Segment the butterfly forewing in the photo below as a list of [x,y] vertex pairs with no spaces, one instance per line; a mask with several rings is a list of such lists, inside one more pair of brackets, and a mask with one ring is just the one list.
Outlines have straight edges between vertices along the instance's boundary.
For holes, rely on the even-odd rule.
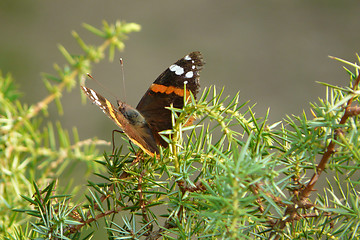
[[[158,132],[172,128],[171,111],[165,108],[172,105],[176,108],[183,108],[184,100],[184,95],[189,96],[191,91],[195,98],[200,86],[199,81],[200,72],[204,63],[202,56],[200,52],[192,52],[174,63],[161,74],[150,87],[138,104],[136,109],[118,100],[119,109],[115,108],[108,100],[93,90],[84,86],[80,86],[90,100],[94,103],[111,119],[123,130],[130,140],[151,156],[159,152],[158,145],[167,146],[167,143],[159,136]],[[186,94],[184,91],[184,85],[186,85]]]
[[[91,101],[97,105],[102,111],[120,127],[133,143],[137,145],[150,155],[153,155],[153,153],[158,152],[158,148],[152,132],[147,123],[134,127],[126,117],[127,116],[123,114],[118,110],[105,98],[91,89],[81,85],[81,88]],[[121,102],[120,110],[125,111],[138,111],[127,104]]]
[[166,146],[167,144],[158,136],[158,132],[172,128],[171,111],[165,108],[172,105],[176,108],[183,108],[184,100],[184,87],[185,83],[187,92],[185,96],[189,96],[189,90],[196,97],[197,92],[199,91],[200,85],[199,80],[200,76],[200,72],[204,64],[203,58],[200,52],[193,52],[180,59],[165,70],[154,82],[142,98],[137,106],[137,108],[145,118],[154,132],[156,138],[161,145]]

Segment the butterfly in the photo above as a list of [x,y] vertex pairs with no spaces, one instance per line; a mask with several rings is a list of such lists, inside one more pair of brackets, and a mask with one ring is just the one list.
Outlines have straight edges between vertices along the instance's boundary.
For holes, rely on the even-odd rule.
[[119,100],[117,102],[118,108],[115,107],[105,98],[92,89],[82,85],[81,88],[90,100],[95,104],[111,119],[119,126],[131,141],[138,146],[145,152],[151,156],[159,152],[159,145],[166,147],[167,143],[160,137],[159,132],[172,128],[171,110],[165,108],[171,105],[176,108],[183,108],[184,102],[184,95],[190,98],[190,91],[195,98],[200,88],[200,72],[204,64],[203,58],[201,52],[195,51],[186,55],[167,68],[153,83],[146,92],[135,109],[127,104]]

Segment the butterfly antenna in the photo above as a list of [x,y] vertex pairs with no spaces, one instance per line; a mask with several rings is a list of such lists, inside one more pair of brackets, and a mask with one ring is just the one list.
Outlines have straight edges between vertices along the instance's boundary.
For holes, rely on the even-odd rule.
[[123,59],[121,58],[119,59],[122,73],[123,90],[124,97],[125,103],[126,101],[126,93],[125,78],[124,68]]
[[112,96],[116,99],[117,99],[115,95],[107,88],[97,80],[89,73],[87,73],[87,76],[93,80],[102,88]]

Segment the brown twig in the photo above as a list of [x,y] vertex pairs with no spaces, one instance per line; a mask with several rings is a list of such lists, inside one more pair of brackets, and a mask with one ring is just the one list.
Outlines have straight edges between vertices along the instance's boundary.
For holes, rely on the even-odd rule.
[[[313,175],[311,179],[305,188],[301,191],[299,196],[300,200],[302,200],[309,197],[312,191],[314,191],[314,187],[321,174],[325,168],[327,163],[328,162],[330,157],[335,151],[335,146],[336,142],[335,141],[342,130],[343,129],[339,128],[335,130],[334,134],[334,138],[329,144],[326,151],[323,155],[321,160],[316,169],[316,171]],[[351,106],[351,105],[353,101],[353,97],[348,100],[347,105],[346,105],[344,114],[341,119],[339,124],[341,125],[345,124],[348,118],[355,115],[353,114],[357,112],[358,112],[356,108],[352,107]],[[357,87],[360,81],[360,73],[357,78],[353,87],[353,91]]]
[[[252,185],[250,185],[250,189],[255,196],[258,196],[256,200],[257,204],[258,204],[258,208],[261,213],[263,213],[265,210],[263,203],[262,198],[260,195],[260,191],[261,192],[269,197],[276,203],[281,206],[287,206],[287,205],[283,203],[279,197],[277,197],[270,193],[263,190],[264,189],[260,186],[261,185],[256,183]],[[270,219],[267,219],[268,224],[272,226],[274,226],[276,222]]]
[[98,220],[99,219],[112,214],[120,212],[124,207],[118,207],[118,208],[111,210],[105,211],[95,216],[84,221],[85,220],[76,220],[82,223],[78,225],[73,225],[72,227],[68,229],[71,233],[74,233],[78,231],[84,226]]
[[[82,224],[75,226],[69,228],[68,230],[73,233],[73,232],[78,231],[85,225],[97,220],[102,217],[115,213],[117,213],[123,209],[123,207],[122,207],[115,209],[106,211],[100,214],[93,218],[87,218],[92,214],[89,210],[86,215],[87,220],[82,219],[78,213],[77,213],[75,208],[71,214],[71,217],[75,220],[80,222],[84,224]],[[112,195],[110,193],[114,190],[115,184],[116,183],[111,183],[109,187],[108,194],[104,194],[100,197],[100,201],[103,202]],[[141,154],[137,154],[135,159],[131,162],[130,166],[132,166],[136,164],[136,163],[140,161],[142,155]],[[122,179],[127,178],[129,174],[126,172],[124,170],[118,179]],[[99,206],[96,202],[93,207],[94,211],[99,210]]]
[[[342,128],[337,128],[334,132],[334,139],[330,141],[319,163],[316,168],[316,170],[312,177],[306,186],[302,189],[298,191],[294,191],[292,200],[293,204],[287,206],[285,213],[283,218],[278,221],[275,227],[280,230],[284,228],[288,222],[300,219],[301,215],[298,213],[298,209],[303,208],[308,209],[313,207],[308,198],[314,190],[314,187],[318,180],[321,174],[325,169],[328,162],[330,158],[335,151],[336,140],[341,133],[342,135]],[[352,116],[356,115],[360,113],[359,107],[352,107],[353,97],[348,100],[346,105],[344,113],[341,119],[339,124],[341,125],[345,124],[348,118]],[[359,73],[353,86],[353,91],[358,87],[360,80],[360,75]],[[279,239],[281,234],[277,233],[275,239]]]

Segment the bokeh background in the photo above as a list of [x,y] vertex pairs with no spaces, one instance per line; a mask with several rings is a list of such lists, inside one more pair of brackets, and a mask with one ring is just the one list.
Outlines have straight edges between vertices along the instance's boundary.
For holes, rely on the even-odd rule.
[[[225,87],[225,95],[231,96],[240,91],[241,101],[250,100],[251,104],[257,103],[255,110],[258,117],[263,116],[270,107],[270,120],[274,122],[280,120],[287,114],[298,114],[309,108],[309,102],[325,96],[325,88],[315,81],[323,81],[338,85],[348,85],[348,77],[342,69],[342,64],[328,58],[331,54],[354,62],[360,49],[360,1],[290,1],[286,0],[272,1],[213,1],[197,0],[167,1],[163,0],[145,1],[105,0],[101,1],[89,0],[69,0],[55,1],[33,0],[14,1],[2,0],[0,4],[0,68],[4,72],[12,72],[24,94],[23,101],[32,104],[44,98],[47,94],[41,79],[41,72],[54,73],[53,64],[58,62],[61,66],[66,62],[57,48],[57,44],[63,44],[71,53],[81,53],[80,49],[71,35],[71,31],[75,30],[89,43],[98,43],[98,39],[81,27],[81,23],[87,23],[101,28],[102,20],[106,20],[110,23],[120,20],[139,23],[142,27],[142,32],[131,34],[123,53],[117,53],[116,58],[122,57],[125,61],[125,74],[127,98],[128,103],[135,106],[148,87],[162,71],[179,58],[192,50],[200,50],[205,57],[206,65],[201,75],[202,88],[215,84],[218,88]],[[91,104],[83,105],[80,100],[80,91],[76,90],[70,93],[64,93],[63,99],[65,114],[59,117],[54,104],[50,105],[51,118],[60,120],[69,129],[73,126],[78,127],[81,137],[86,138],[96,136],[108,140],[115,125]],[[93,75],[104,85],[111,89],[121,99],[123,94],[121,72],[118,61],[111,62],[104,61],[93,68]]]
[[[62,66],[65,62],[56,45],[61,43],[72,53],[82,53],[71,35],[72,30],[77,31],[87,42],[96,44],[100,40],[81,27],[82,22],[101,27],[103,19],[113,24],[116,20],[139,23],[143,27],[141,32],[131,34],[123,53],[117,53],[116,58],[122,57],[125,61],[125,74],[127,98],[128,103],[135,106],[148,87],[162,71],[179,58],[192,50],[201,50],[207,63],[201,75],[202,88],[215,84],[218,88],[225,87],[225,95],[231,96],[240,91],[241,100],[256,104],[255,110],[258,117],[264,116],[270,107],[270,120],[274,122],[280,120],[287,114],[298,114],[309,109],[309,103],[325,96],[325,88],[315,82],[322,81],[342,86],[348,84],[348,77],[342,69],[342,64],[328,58],[331,54],[354,62],[360,49],[360,1],[290,1],[286,0],[270,1],[244,1],[236,0],[218,1],[192,0],[172,1],[158,0],[152,1],[96,0],[65,0],[59,1],[27,0],[19,1],[1,0],[0,5],[0,69],[4,72],[12,72],[24,94],[23,101],[32,104],[44,98],[47,94],[41,79],[41,72],[54,73],[53,64],[57,63]],[[69,93],[64,93],[63,100],[65,115],[58,116],[54,103],[50,105],[51,118],[60,120],[67,128],[78,127],[82,139],[97,136],[103,139],[110,139],[111,131],[116,126],[91,104],[83,105],[80,100],[80,90]],[[106,60],[94,67],[92,74],[104,85],[111,89],[122,100],[123,91],[120,67],[118,61],[110,62]]]
[[[320,81],[346,87],[349,79],[339,62],[329,59],[328,55],[336,56],[354,62],[360,49],[360,1],[347,0],[299,1],[280,0],[274,1],[263,0],[255,1],[230,0],[222,1],[188,0],[174,1],[164,0],[142,1],[108,0],[65,0],[59,1],[47,0],[24,0],[20,1],[0,0],[0,68],[4,73],[11,72],[20,86],[20,90],[24,93],[23,100],[29,104],[33,104],[44,98],[47,94],[41,78],[41,72],[55,74],[52,64],[57,63],[61,66],[66,62],[57,48],[57,44],[62,44],[72,53],[82,53],[71,35],[72,30],[77,31],[89,45],[99,43],[99,39],[81,27],[81,23],[87,23],[96,27],[101,27],[103,19],[113,24],[116,20],[139,23],[142,27],[142,32],[131,34],[124,52],[117,54],[115,59],[122,57],[125,61],[125,74],[127,98],[128,103],[135,106],[149,86],[162,71],[179,58],[191,51],[199,50],[203,53],[206,63],[201,75],[202,88],[216,85],[219,89],[224,86],[226,95],[232,96],[239,90],[241,103],[250,100],[250,104],[257,104],[254,110],[257,117],[263,116],[270,107],[270,123],[278,121],[287,115],[300,114],[304,110],[308,113],[309,103],[325,97],[325,88],[315,82]],[[51,119],[60,121],[69,131],[74,126],[78,128],[82,140],[96,136],[110,141],[111,131],[116,127],[99,109],[91,104],[82,105],[79,89],[63,95],[64,115],[58,116],[54,102],[50,105],[49,110]],[[121,73],[118,61],[110,62],[105,60],[94,67],[92,73],[96,79],[116,93],[120,99],[124,98]]]

